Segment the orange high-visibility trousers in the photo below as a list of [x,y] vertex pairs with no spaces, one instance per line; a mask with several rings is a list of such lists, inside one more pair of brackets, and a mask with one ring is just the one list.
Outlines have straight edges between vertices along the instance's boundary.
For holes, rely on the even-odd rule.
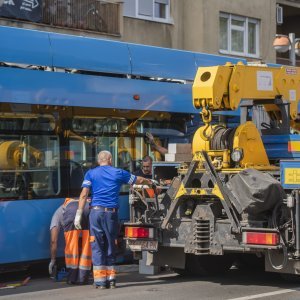
[[89,209],[87,204],[85,208],[82,217],[82,230],[76,230],[74,226],[74,220],[75,216],[78,206],[78,202],[79,201],[67,198],[64,204],[65,208],[63,215],[64,230],[65,242],[66,242],[65,249],[65,260],[67,269],[69,273],[68,277],[68,281],[74,283],[88,283],[88,280],[91,268],[92,263],[91,259],[91,255],[90,238],[88,226],[88,219]]

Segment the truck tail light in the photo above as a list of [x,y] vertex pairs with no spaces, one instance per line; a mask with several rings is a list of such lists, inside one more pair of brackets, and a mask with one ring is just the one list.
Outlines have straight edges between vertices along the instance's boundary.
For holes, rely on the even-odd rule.
[[141,227],[125,227],[125,237],[130,238],[154,238],[154,230],[153,228]]
[[260,245],[266,245],[275,246],[279,244],[279,234],[277,233],[271,232],[273,233],[267,232],[243,232],[243,243],[247,244]]

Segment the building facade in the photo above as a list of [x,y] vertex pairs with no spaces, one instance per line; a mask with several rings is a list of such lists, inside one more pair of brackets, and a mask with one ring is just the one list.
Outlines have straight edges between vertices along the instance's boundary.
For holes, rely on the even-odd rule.
[[[136,0],[110,1],[88,0],[35,0],[39,1],[41,17],[38,22],[10,17],[0,12],[0,24],[35,29],[103,38],[142,44],[216,54],[243,57],[250,61],[274,62],[289,64],[288,54],[277,54],[272,46],[273,41],[276,34],[286,34],[293,32],[300,37],[300,30],[296,23],[300,18],[300,0],[250,0],[161,0]],[[5,4],[11,7],[14,0],[3,0]]]

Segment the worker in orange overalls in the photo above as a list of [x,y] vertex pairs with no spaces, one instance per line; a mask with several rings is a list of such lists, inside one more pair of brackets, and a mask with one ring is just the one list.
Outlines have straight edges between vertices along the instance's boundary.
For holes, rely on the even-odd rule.
[[89,239],[88,217],[89,213],[89,208],[88,203],[85,207],[83,213],[82,230],[76,230],[74,226],[74,220],[78,204],[78,200],[67,198],[66,199],[63,205],[59,207],[53,216],[50,227],[51,233],[51,261],[49,265],[49,273],[51,274],[53,270],[53,266],[55,265],[55,260],[57,244],[57,238],[60,228],[64,229],[65,243],[65,261],[68,272],[68,283],[73,284],[87,284],[91,268],[91,249]]
[[84,284],[88,283],[88,281],[91,269],[91,251],[89,229],[89,208],[88,204],[84,207],[83,213],[82,230],[77,230],[74,226],[74,220],[75,216],[78,206],[78,201],[67,197],[64,203],[65,209],[63,215],[63,226],[65,239],[66,243],[65,250],[65,258],[66,266],[69,272],[68,277],[68,281],[71,283],[80,284]]

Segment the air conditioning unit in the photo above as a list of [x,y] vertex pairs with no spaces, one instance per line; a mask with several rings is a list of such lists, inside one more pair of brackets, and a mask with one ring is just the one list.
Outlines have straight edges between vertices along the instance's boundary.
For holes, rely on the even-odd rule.
[[283,24],[283,7],[279,5],[277,5],[276,8],[276,20],[278,25],[279,25]]

